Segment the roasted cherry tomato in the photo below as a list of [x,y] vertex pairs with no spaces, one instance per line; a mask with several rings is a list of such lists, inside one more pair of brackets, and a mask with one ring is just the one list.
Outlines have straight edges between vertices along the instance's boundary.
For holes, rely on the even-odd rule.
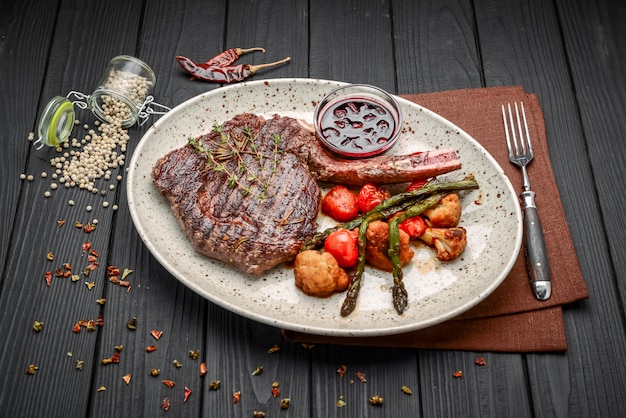
[[411,239],[416,239],[420,237],[425,231],[427,227],[424,220],[421,216],[416,216],[406,220],[398,225],[399,229],[404,231],[409,235]]
[[348,189],[344,186],[339,185],[332,188],[322,199],[322,212],[339,222],[346,222],[355,218],[358,214],[358,208],[357,197]]
[[406,192],[408,192],[422,188],[428,181],[429,180],[426,179],[422,180],[417,180],[409,184],[409,185],[406,190]]
[[343,268],[351,268],[357,264],[359,251],[358,250],[358,236],[357,232],[341,228],[331,233],[326,239],[324,243],[324,247],[327,252],[334,256],[339,266]]
[[391,196],[391,195],[387,190],[372,183],[367,183],[360,189],[357,200],[359,209],[362,213],[366,213]]

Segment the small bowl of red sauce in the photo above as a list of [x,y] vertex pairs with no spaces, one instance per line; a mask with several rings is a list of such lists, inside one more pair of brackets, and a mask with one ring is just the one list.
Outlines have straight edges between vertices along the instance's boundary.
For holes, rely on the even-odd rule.
[[318,137],[329,150],[341,156],[352,158],[365,158],[380,154],[391,148],[400,136],[402,125],[402,114],[397,100],[391,95],[378,87],[362,84],[351,84],[334,89],[317,104],[314,114],[314,125]]

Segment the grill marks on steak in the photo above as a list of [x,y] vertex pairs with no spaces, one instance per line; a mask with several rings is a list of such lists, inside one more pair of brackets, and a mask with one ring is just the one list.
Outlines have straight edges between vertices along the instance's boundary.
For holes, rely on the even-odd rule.
[[[257,140],[258,153],[264,157],[260,163],[257,154],[243,154],[247,172],[263,177],[267,175],[267,188],[263,198],[259,197],[260,185],[255,181],[249,180],[246,174],[239,176],[243,187],[250,187],[250,193],[244,195],[242,187],[229,185],[229,175],[207,166],[208,156],[199,153],[190,145],[174,150],[157,162],[152,173],[153,180],[161,192],[167,197],[178,220],[196,250],[212,258],[226,262],[248,273],[258,274],[294,257],[298,252],[305,238],[317,231],[316,219],[321,197],[320,191],[307,166],[293,153],[284,150],[288,138],[297,136],[304,128],[288,119],[276,118],[264,122],[263,118],[248,114],[243,114],[222,125],[222,132],[240,132],[244,126],[249,126]],[[200,138],[205,147],[216,148],[220,141],[220,134],[212,133]],[[282,139],[275,172],[273,175],[275,154],[273,138],[277,133]],[[225,163],[230,172],[235,172],[242,163],[232,160]]]
[[[276,116],[268,120],[252,114],[241,114],[222,124],[222,132],[241,133],[242,128],[249,127],[262,160],[249,153],[241,155],[248,172],[266,176],[273,171],[275,151],[273,137],[278,134],[281,139],[276,171],[266,182],[268,187],[263,198],[258,199],[259,183],[248,180],[246,175],[238,176],[243,187],[250,187],[251,193],[244,195],[242,187],[229,185],[229,175],[207,166],[208,156],[197,152],[190,144],[172,151],[158,161],[153,168],[152,177],[156,186],[169,201],[175,215],[195,249],[211,258],[223,261],[245,272],[259,274],[296,256],[306,238],[316,232],[316,222],[321,196],[316,180],[357,186],[368,182],[381,183],[398,183],[432,177],[461,168],[460,159],[453,150],[419,152],[408,155],[385,155],[363,160],[351,160],[339,159],[330,154],[317,139],[311,126],[292,118]],[[204,147],[216,152],[221,140],[219,133],[210,133],[199,138]],[[234,174],[240,164],[233,160],[225,164],[228,170]]]

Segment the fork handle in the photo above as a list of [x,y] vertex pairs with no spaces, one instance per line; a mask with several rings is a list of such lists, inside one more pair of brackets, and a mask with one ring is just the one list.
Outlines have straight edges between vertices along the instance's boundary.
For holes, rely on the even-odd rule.
[[527,267],[531,286],[536,298],[540,300],[546,300],[550,298],[551,294],[551,281],[550,270],[544,235],[535,203],[535,192],[531,191],[525,191],[520,194],[523,203],[524,219],[525,250]]

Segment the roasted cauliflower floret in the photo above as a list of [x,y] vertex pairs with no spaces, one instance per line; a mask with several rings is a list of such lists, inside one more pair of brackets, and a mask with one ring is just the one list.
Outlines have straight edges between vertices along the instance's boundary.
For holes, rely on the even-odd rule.
[[462,208],[459,196],[455,193],[450,193],[442,198],[436,205],[424,211],[422,215],[425,220],[427,225],[433,227],[448,228],[458,226],[462,212]]
[[[366,236],[367,240],[365,253],[367,263],[373,267],[390,272],[392,271],[392,265],[388,253],[389,241],[388,243],[389,230],[389,226],[386,222],[380,221],[374,221],[369,224]],[[406,265],[412,260],[414,253],[410,246],[410,236],[405,232],[400,229],[400,245],[399,256],[402,267]]]
[[423,241],[428,245],[435,248],[437,252],[436,257],[441,261],[450,261],[456,258],[465,250],[467,243],[466,229],[462,227],[440,228],[429,227],[420,238]]
[[327,297],[336,292],[347,290],[351,278],[338,264],[336,260],[330,253],[313,250],[307,250],[300,253],[296,256],[294,273],[296,285],[307,295],[321,297]]

